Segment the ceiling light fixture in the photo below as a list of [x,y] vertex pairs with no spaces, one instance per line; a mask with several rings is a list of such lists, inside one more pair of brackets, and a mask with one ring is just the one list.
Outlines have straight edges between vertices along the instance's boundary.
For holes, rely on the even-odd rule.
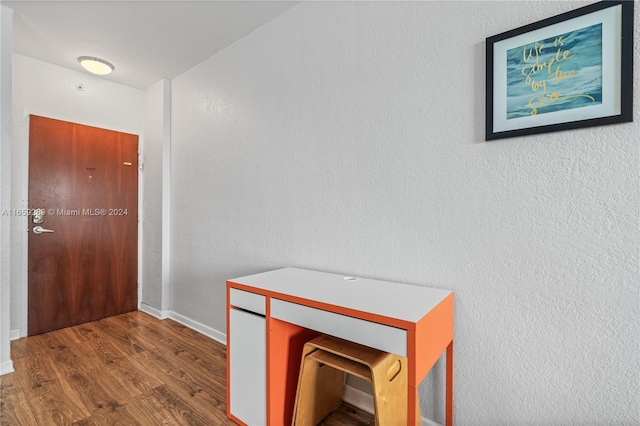
[[79,56],[78,59],[79,63],[88,71],[94,74],[99,75],[105,75],[109,74],[113,71],[115,67],[110,63],[102,59],[96,57],[84,56]]

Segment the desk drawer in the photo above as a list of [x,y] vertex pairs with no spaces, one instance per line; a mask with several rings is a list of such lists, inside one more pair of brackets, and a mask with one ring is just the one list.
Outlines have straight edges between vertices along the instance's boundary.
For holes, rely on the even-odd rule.
[[388,352],[407,357],[407,334],[406,330],[327,311],[276,299],[271,299],[271,317],[307,328],[328,334]]
[[262,315],[266,315],[266,307],[265,296],[233,288],[230,288],[230,305],[239,308]]

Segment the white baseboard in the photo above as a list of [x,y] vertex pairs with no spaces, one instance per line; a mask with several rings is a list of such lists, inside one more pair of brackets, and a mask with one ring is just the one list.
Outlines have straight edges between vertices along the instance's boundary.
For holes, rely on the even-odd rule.
[[169,313],[169,318],[204,335],[222,344],[226,345],[226,334],[219,331],[213,328],[191,319],[175,312],[171,311]]
[[140,303],[139,310],[144,312],[157,318],[163,320],[167,318],[169,318],[169,312],[171,311],[161,311],[151,306],[144,303]]
[[[362,410],[371,414],[374,414],[374,407],[372,395],[349,385],[345,385],[344,389],[343,400],[348,403]],[[444,426],[423,416],[422,421],[422,426]]]
[[10,330],[10,341],[12,341],[20,339],[22,337],[21,334],[21,330],[19,329],[13,329],[15,330]]
[[144,303],[140,303],[139,310],[162,320],[169,318],[210,338],[226,346],[226,334],[204,324],[170,310],[161,311]]
[[371,414],[374,414],[374,408],[373,399],[372,395],[367,392],[361,390],[352,386],[345,384],[344,388],[343,401]]
[[0,364],[0,376],[7,374],[12,373],[15,371],[13,367],[13,363],[10,359],[10,361],[7,361]]

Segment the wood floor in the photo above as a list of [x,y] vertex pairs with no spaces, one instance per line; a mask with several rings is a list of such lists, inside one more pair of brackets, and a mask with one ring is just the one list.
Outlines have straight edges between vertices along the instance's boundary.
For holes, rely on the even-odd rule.
[[[190,329],[170,320],[161,321],[141,312],[134,312],[11,342],[12,356],[16,372],[0,377],[0,425],[158,425],[235,425],[226,416],[226,347]],[[320,423],[325,426],[364,425],[375,425],[373,416],[345,404]]]

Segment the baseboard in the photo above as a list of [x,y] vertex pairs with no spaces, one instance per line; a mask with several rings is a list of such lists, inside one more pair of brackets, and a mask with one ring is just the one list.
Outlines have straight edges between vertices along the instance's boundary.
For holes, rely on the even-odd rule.
[[204,335],[222,344],[226,345],[226,334],[219,331],[213,328],[196,321],[172,311],[169,311],[169,318]]
[[162,320],[169,318],[169,312],[171,311],[161,311],[151,306],[144,303],[140,303],[139,310],[155,317]]
[[22,337],[21,334],[21,330],[19,329],[13,329],[15,330],[10,330],[10,341],[12,341],[20,339]]
[[0,364],[0,376],[7,374],[12,373],[15,371],[13,367],[13,363],[12,360],[1,363]]
[[345,383],[343,397],[343,401],[356,407],[368,413],[374,414],[374,408],[373,399],[372,395],[367,392],[361,390]]
[[139,310],[162,320],[169,318],[210,338],[226,346],[226,334],[204,324],[170,310],[161,311],[144,303],[140,303]]
[[[372,395],[368,393],[347,384],[344,388],[343,400],[348,403],[362,410],[371,414],[374,414],[374,407]],[[422,416],[422,426],[442,426],[441,424]]]
[[443,425],[439,423],[427,418],[423,416],[422,419],[422,426],[443,426]]

